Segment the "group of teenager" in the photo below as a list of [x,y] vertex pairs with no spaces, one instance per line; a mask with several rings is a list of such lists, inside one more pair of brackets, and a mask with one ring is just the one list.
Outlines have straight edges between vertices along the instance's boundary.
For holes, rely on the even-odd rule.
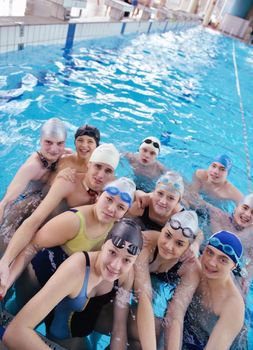
[[[100,142],[100,132],[96,127],[88,125],[80,126],[75,133],[75,152],[65,149],[66,134],[65,124],[55,117],[45,122],[41,129],[40,150],[32,154],[17,172],[0,203],[0,238],[1,242],[0,279],[0,295],[5,301],[6,308],[15,285],[15,305],[10,306],[16,315],[5,331],[2,340],[8,349],[49,349],[35,329],[44,320],[46,327],[46,336],[67,349],[94,349],[87,336],[94,331],[104,334],[110,334],[110,349],[166,349],[247,350],[247,330],[245,324],[245,301],[252,276],[252,267],[253,194],[244,195],[226,179],[233,165],[230,158],[226,154],[213,158],[207,170],[197,169],[191,183],[186,183],[178,172],[166,169],[157,159],[161,150],[161,144],[158,138],[152,136],[142,139],[137,153],[120,154],[114,144]],[[125,157],[133,170],[133,178],[114,176],[121,157]],[[236,204],[232,215],[210,203],[204,194],[218,201],[231,201]],[[200,229],[198,216],[203,215],[203,210],[209,214],[210,230]]]

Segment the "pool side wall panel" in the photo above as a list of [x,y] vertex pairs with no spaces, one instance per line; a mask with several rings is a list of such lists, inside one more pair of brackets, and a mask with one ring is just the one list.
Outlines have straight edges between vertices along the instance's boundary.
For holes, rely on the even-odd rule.
[[28,46],[48,45],[59,44],[70,48],[74,43],[82,40],[99,38],[122,35],[135,34],[133,33],[139,34],[143,33],[147,34],[156,32],[160,33],[178,28],[178,26],[185,28],[198,25],[199,21],[190,21],[186,22],[171,20],[167,20],[163,21],[152,21],[106,22],[67,23],[49,24],[28,24],[6,25],[0,26],[0,53],[4,53],[21,50]]

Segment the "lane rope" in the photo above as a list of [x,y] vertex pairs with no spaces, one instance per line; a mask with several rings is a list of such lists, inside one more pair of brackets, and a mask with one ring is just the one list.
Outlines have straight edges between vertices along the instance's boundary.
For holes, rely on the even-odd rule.
[[236,86],[240,104],[241,119],[242,121],[243,131],[244,145],[246,160],[246,166],[248,185],[248,193],[249,193],[253,192],[252,190],[251,173],[251,166],[249,152],[247,129],[243,104],[241,92],[237,65],[236,58],[235,43],[233,43],[233,61],[235,73],[236,82]]

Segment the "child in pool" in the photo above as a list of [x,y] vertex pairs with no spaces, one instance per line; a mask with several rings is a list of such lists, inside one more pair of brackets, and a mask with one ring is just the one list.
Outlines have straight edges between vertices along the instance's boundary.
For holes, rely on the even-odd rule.
[[[161,332],[163,323],[163,319],[166,315],[168,306],[173,294],[181,294],[182,298],[186,297],[191,298],[196,287],[196,278],[192,278],[193,272],[198,269],[197,258],[193,257],[188,250],[196,238],[199,230],[198,225],[198,219],[195,212],[186,210],[171,216],[161,232],[144,232],[144,237],[146,241],[142,252],[136,262],[137,268],[135,280],[135,289],[138,298],[137,317],[137,326],[139,321],[145,318],[148,338],[138,330],[135,319],[131,319],[129,325],[129,340],[131,350],[139,349],[139,338],[143,344],[146,338],[147,343],[153,343],[153,349],[157,348],[155,338],[159,339]],[[180,260],[189,253],[188,259],[183,262]],[[149,294],[153,294],[153,299]],[[154,321],[153,313],[155,317]]]
[[[5,252],[5,258],[11,250],[12,257],[15,257],[12,251],[20,252],[20,246],[23,247],[29,242],[34,234],[50,215],[54,216],[72,207],[81,205],[94,203],[97,197],[101,192],[106,184],[114,179],[114,172],[118,165],[120,155],[119,153],[113,144],[104,144],[96,147],[89,160],[87,173],[74,173],[75,181],[72,182],[62,177],[57,177],[53,183],[49,191],[43,200],[33,213],[19,226],[15,233],[12,231],[8,233],[12,234],[8,238],[9,243]],[[7,237],[2,234],[5,239]]]
[[128,160],[133,169],[134,173],[134,180],[136,184],[137,188],[147,192],[151,191],[154,187],[155,182],[167,169],[156,159],[160,152],[161,146],[161,142],[155,137],[151,136],[146,138],[142,141],[137,154],[134,154],[129,152],[124,155]]
[[[106,295],[111,291],[117,282],[119,291],[115,299],[114,321],[112,327],[112,333],[110,349],[121,350],[126,348],[127,341],[126,326],[130,293],[133,284],[134,274],[133,266],[142,248],[143,243],[141,230],[138,225],[127,219],[116,224],[109,233],[101,251],[93,252],[82,252],[76,253],[63,262],[59,268],[42,289],[25,306],[12,321],[5,332],[3,340],[7,347],[11,349],[33,349],[40,350],[49,348],[33,330],[55,307],[53,318],[48,327],[48,335],[59,342],[65,347],[72,350],[77,349],[75,341],[72,337],[71,320],[74,311],[84,310],[91,297]],[[79,342],[78,350],[83,349]],[[89,327],[88,323],[82,327]],[[121,294],[125,294],[122,300]]]
[[[19,304],[23,304],[23,299],[27,297],[22,292],[24,285],[29,285],[31,292],[28,293],[33,293],[34,289],[43,286],[51,275],[68,256],[78,251],[92,251],[100,249],[107,234],[116,220],[122,218],[132,204],[134,197],[136,187],[132,180],[122,177],[105,186],[103,194],[98,199],[96,203],[92,205],[87,205],[72,209],[61,214],[48,221],[42,228],[35,233],[33,238],[26,246],[23,239],[22,246],[19,246],[19,254],[14,256],[9,261],[10,255],[7,251],[1,261],[0,267],[1,285],[1,295],[4,296],[6,291],[28,264],[35,255],[35,257],[29,267],[27,276],[23,276],[22,282],[18,284],[20,292]],[[10,271],[6,265],[10,266]],[[25,283],[23,280],[26,277]]]
[[222,200],[229,200],[233,201],[237,204],[242,198],[242,193],[233,185],[227,180],[228,175],[232,167],[232,161],[227,155],[223,154],[216,157],[211,163],[207,170],[202,169],[198,169],[193,176],[193,180],[190,186],[189,191],[189,197],[194,193],[202,193],[206,194],[212,198]]
[[[237,350],[243,350],[247,349],[246,344],[247,340],[243,329],[245,308],[242,296],[235,284],[231,273],[240,261],[243,250],[240,239],[233,233],[226,231],[220,231],[211,236],[200,259],[199,265],[200,269],[192,274],[199,282],[195,293],[192,300],[189,298],[184,298],[179,294],[173,298],[166,316],[167,326],[165,330],[167,342],[165,349],[181,350],[180,349],[188,350],[192,349],[207,350],[217,349],[222,350],[232,349]],[[235,339],[241,331],[240,344]]]
[[56,168],[59,160],[65,150],[64,148],[67,134],[65,126],[63,122],[56,118],[51,118],[42,125],[40,140],[41,147],[39,151],[33,153],[19,169],[8,187],[5,195],[0,203],[0,223],[1,223],[4,213],[6,207],[15,202],[21,194],[28,190],[28,186],[32,183],[36,186],[34,192],[42,189],[51,174]]

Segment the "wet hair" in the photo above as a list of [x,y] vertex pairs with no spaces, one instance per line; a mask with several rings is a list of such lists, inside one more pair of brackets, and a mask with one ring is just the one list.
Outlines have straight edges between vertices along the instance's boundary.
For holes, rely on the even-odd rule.
[[143,246],[143,239],[142,235],[141,228],[134,220],[128,218],[124,218],[119,221],[115,223],[111,230],[109,232],[105,240],[105,242],[109,240],[113,237],[117,237],[122,239],[128,242],[137,247],[141,250]]
[[98,146],[100,141],[100,132],[96,127],[86,124],[78,128],[75,134],[75,140],[80,136],[88,136],[94,138],[95,142],[96,142],[96,146]]
[[52,118],[48,120],[42,125],[41,132],[41,138],[50,137],[56,138],[62,140],[66,140],[67,134],[66,128],[64,122],[57,118]]

